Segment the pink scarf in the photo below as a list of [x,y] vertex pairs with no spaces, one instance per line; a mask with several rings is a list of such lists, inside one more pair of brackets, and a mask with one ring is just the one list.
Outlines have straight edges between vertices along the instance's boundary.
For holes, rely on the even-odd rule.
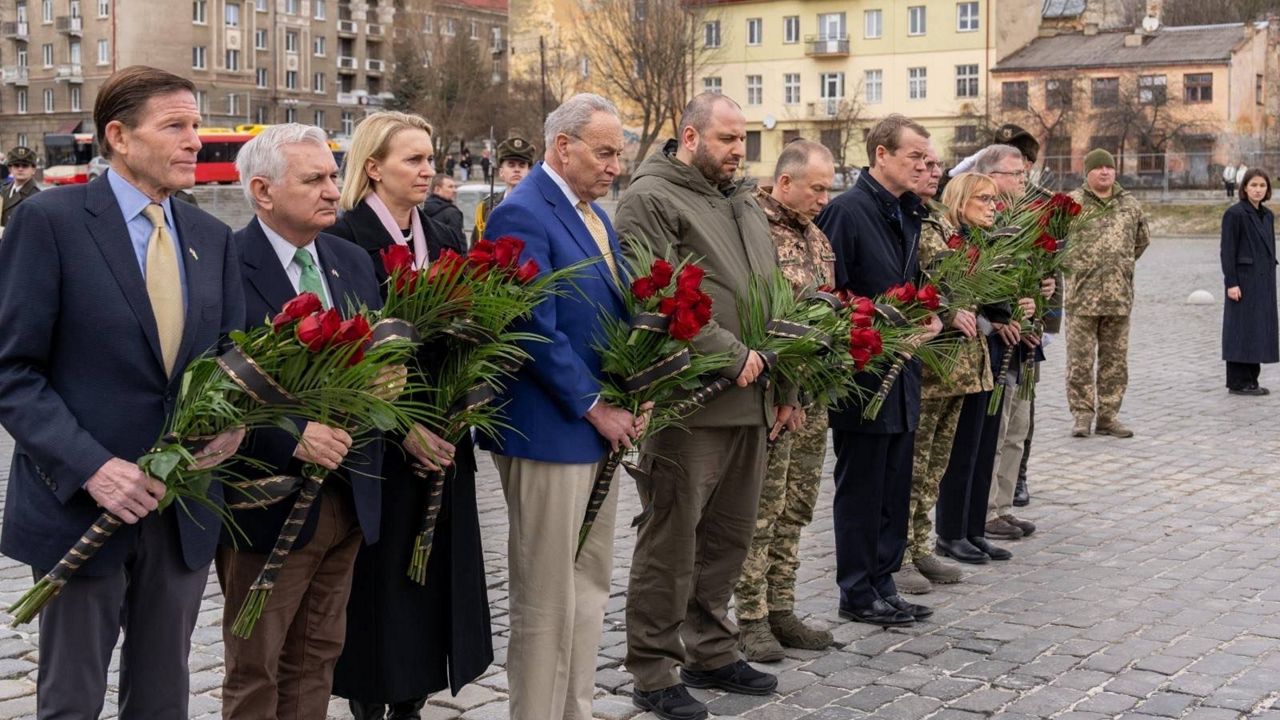
[[[407,245],[401,230],[384,201],[374,192],[370,192],[365,196],[365,201],[378,217],[385,229],[396,244]],[[414,268],[419,269],[428,265],[428,248],[420,217],[416,209],[411,214],[411,221],[414,257]]]

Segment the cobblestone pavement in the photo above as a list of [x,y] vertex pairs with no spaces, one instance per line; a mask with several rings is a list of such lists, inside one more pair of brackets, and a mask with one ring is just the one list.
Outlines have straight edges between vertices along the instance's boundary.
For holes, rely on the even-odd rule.
[[[1071,719],[1176,717],[1212,720],[1247,717],[1280,720],[1280,442],[1276,432],[1280,393],[1260,399],[1227,396],[1219,356],[1219,306],[1186,306],[1185,297],[1196,287],[1221,295],[1216,243],[1209,240],[1158,240],[1141,263],[1129,393],[1122,418],[1137,431],[1136,439],[1070,439],[1062,385],[1063,346],[1051,345],[1045,370],[1031,473],[1032,504],[1024,514],[1040,526],[1034,537],[1008,544],[1016,558],[967,572],[966,581],[924,597],[938,608],[932,620],[903,631],[841,622],[836,614],[830,483],[825,487],[817,518],[803,537],[798,611],[831,628],[839,645],[825,652],[790,652],[785,660],[768,667],[781,673],[779,694],[764,699],[697,691],[717,716],[765,720],[873,718],[1056,718]],[[494,470],[483,458],[480,504],[490,574],[497,662],[488,675],[456,697],[436,696],[425,718],[507,718],[503,664],[507,634],[504,507]],[[624,591],[634,535],[619,529],[614,587],[599,660],[597,718],[640,718],[629,702],[623,624]],[[211,584],[194,639],[192,716],[215,717],[219,706],[221,597]],[[0,629],[0,719],[33,713],[34,632]],[[6,560],[0,566],[0,601],[11,602],[31,582],[27,570]],[[624,482],[620,518],[630,518],[638,508],[633,488]],[[1272,365],[1262,376],[1280,392],[1280,377]],[[349,717],[340,703],[333,703],[334,717]]]

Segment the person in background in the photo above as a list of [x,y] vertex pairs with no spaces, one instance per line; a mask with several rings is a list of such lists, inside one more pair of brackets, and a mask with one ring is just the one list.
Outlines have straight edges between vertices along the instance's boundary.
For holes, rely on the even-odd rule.
[[456,231],[459,235],[463,235],[464,225],[464,218],[462,212],[456,205],[457,189],[457,180],[446,174],[435,174],[431,180],[430,194],[423,208],[428,217]]
[[1258,383],[1261,364],[1280,362],[1280,345],[1278,341],[1276,270],[1277,262],[1273,212],[1263,204],[1271,199],[1271,182],[1268,174],[1260,168],[1251,168],[1240,180],[1239,201],[1225,212],[1222,220],[1220,253],[1225,289],[1222,339],[1223,357],[1226,364],[1226,386],[1231,394],[1257,396],[1269,394],[1269,390]]
[[498,167],[498,177],[505,185],[504,189],[485,196],[477,205],[471,241],[473,245],[479,238],[484,236],[486,224],[490,213],[501,203],[506,194],[514,190],[529,173],[537,149],[533,144],[521,137],[513,136],[502,141],[497,147]]
[[12,182],[0,190],[0,228],[4,227],[18,205],[41,190],[34,179],[37,161],[35,152],[26,147],[18,146],[11,149],[5,157],[11,173]]

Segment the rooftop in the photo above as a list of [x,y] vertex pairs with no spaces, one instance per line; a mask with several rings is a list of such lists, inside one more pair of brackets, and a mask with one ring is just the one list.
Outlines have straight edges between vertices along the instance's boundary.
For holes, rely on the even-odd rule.
[[[1139,47],[1125,47],[1125,37],[1133,31],[1102,31],[1095,35],[1074,33],[1038,38],[1012,54],[992,69],[996,72],[1022,70],[1159,65],[1211,64],[1229,62],[1232,53],[1244,40],[1244,23],[1176,27],[1162,27],[1146,38]],[[1068,4],[1077,0],[1045,0],[1046,9],[1052,4]]]
[[1044,0],[1042,8],[1042,17],[1051,19],[1056,18],[1070,18],[1080,16],[1084,11],[1086,7],[1086,0]]

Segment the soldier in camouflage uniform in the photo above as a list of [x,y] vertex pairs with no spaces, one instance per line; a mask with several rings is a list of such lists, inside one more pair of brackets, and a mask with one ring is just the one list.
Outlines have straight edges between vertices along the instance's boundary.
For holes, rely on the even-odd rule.
[[506,186],[504,190],[495,192],[487,196],[477,204],[475,219],[471,240],[472,245],[483,236],[487,218],[494,208],[500,204],[506,193],[514,189],[529,172],[531,168],[536,148],[528,141],[516,135],[499,143],[497,150],[498,166],[498,177]]
[[1146,218],[1136,199],[1115,182],[1115,159],[1106,150],[1094,149],[1085,158],[1086,183],[1070,195],[1083,206],[1083,214],[1091,217],[1071,228],[1065,257],[1067,333],[1067,400],[1074,419],[1073,436],[1088,437],[1096,414],[1095,432],[1124,438],[1134,435],[1117,417],[1128,381],[1127,366],[1129,319],[1133,301],[1135,263],[1151,242]]
[[[742,648],[748,660],[763,662],[781,660],[784,646],[817,650],[831,645],[831,633],[804,625],[793,612],[800,532],[811,521],[820,486],[822,466],[825,458],[828,420],[825,410],[811,408],[800,428],[781,437],[770,449],[760,500],[755,533],[734,596]],[[772,187],[758,188],[756,197],[768,220],[782,271],[797,291],[832,281],[834,256],[827,239],[811,220],[827,203],[829,189],[834,180],[834,165],[830,151],[820,144],[799,139],[789,144],[779,158]]]
[[[958,567],[937,557],[933,552],[931,515],[938,500],[939,484],[948,464],[964,397],[967,393],[991,391],[993,381],[986,341],[974,334],[959,347],[955,366],[949,378],[943,378],[926,366],[923,370],[920,413],[913,454],[912,483],[908,524],[907,547],[901,570],[894,575],[895,584],[901,592],[920,594],[930,592],[933,583],[948,584],[960,581],[963,577]],[[919,244],[921,266],[927,273],[934,260],[950,249],[948,245],[956,231],[946,216],[946,208],[934,200],[942,168],[932,147],[925,161],[930,173],[914,191],[928,203],[929,213],[923,220]],[[976,329],[975,312],[950,310],[941,318],[952,334],[967,335],[962,328]],[[968,320],[958,316],[968,313]]]

